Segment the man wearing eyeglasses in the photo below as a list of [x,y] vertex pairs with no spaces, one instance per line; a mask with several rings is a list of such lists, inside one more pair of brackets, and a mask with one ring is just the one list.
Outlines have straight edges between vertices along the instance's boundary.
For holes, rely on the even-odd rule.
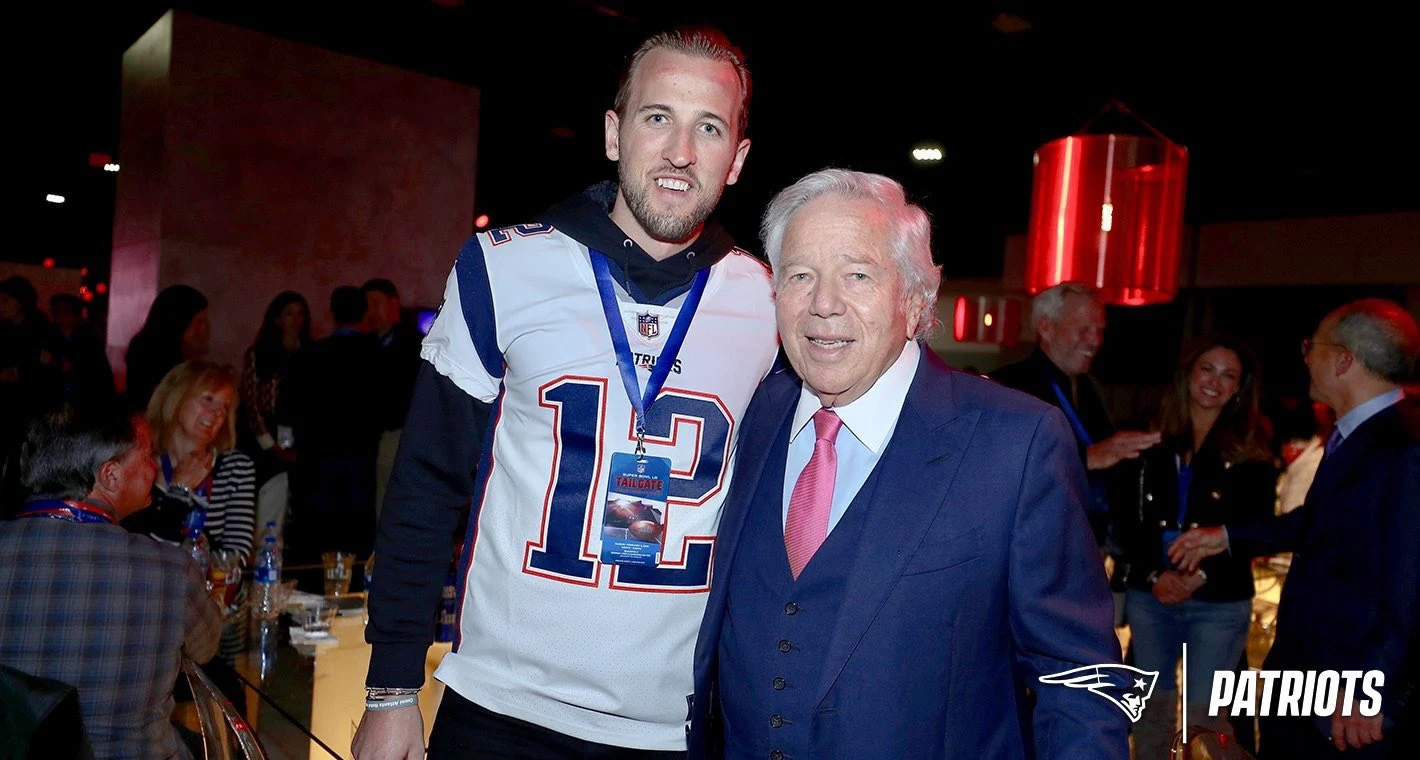
[[1293,550],[1293,561],[1279,603],[1276,639],[1263,670],[1384,672],[1380,714],[1368,718],[1357,712],[1310,718],[1262,718],[1261,758],[1372,757],[1414,757],[1416,711],[1417,633],[1420,629],[1420,405],[1406,397],[1400,385],[1413,375],[1420,352],[1420,332],[1413,317],[1398,305],[1378,298],[1349,303],[1328,315],[1301,348],[1310,376],[1312,398],[1333,408],[1338,417],[1304,505],[1268,523],[1196,529],[1183,535],[1170,549],[1170,556],[1188,572],[1203,558],[1228,550],[1247,557]]

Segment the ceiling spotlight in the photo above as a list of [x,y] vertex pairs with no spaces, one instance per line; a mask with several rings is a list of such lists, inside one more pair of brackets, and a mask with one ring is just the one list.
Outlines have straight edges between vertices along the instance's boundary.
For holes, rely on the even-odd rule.
[[914,160],[923,163],[940,162],[944,156],[943,151],[939,148],[920,147],[912,149],[912,156]]
[[64,196],[55,194],[47,194],[45,198],[47,202],[58,204],[63,204],[66,200]]
[[104,171],[109,172],[116,172],[120,171],[120,165],[116,163],[108,163],[103,166]]

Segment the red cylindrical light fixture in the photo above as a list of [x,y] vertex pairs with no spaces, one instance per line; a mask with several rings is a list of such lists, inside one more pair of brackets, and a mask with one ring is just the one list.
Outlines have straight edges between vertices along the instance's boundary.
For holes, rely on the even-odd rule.
[[959,295],[954,299],[953,314],[953,339],[959,343],[997,344],[1009,348],[1018,344],[1021,330],[1022,300],[1018,297],[991,295]]
[[1036,294],[1063,281],[1095,284],[1106,304],[1139,305],[1171,301],[1178,291],[1188,156],[1186,148],[1164,138],[1116,134],[1085,134],[1062,138],[1043,145],[1036,151],[1031,216],[1027,245],[1025,284],[1029,293]]

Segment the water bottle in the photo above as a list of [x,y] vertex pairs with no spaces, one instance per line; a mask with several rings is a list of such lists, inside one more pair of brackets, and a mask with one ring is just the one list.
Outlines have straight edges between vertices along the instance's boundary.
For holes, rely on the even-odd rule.
[[185,537],[192,530],[201,531],[205,529],[205,522],[207,515],[206,509],[200,505],[195,505],[189,511],[183,521],[183,532]]
[[253,573],[252,596],[252,616],[259,620],[274,620],[280,616],[281,610],[277,600],[277,591],[280,580],[280,560],[277,548],[277,538],[273,535],[268,535],[263,538],[263,544],[257,556]]
[[276,666],[279,637],[279,623],[274,620],[257,620],[255,624],[253,636],[256,641],[257,659],[260,679],[263,684],[268,684]]
[[189,527],[182,543],[182,548],[196,563],[209,590],[211,592],[210,569],[211,561],[206,538],[199,527]]
[[276,542],[278,550],[278,560],[280,557],[280,550],[283,546],[282,540],[277,528],[275,521],[268,521],[265,525],[261,539],[263,542],[268,538],[274,538]]
[[365,562],[364,571],[364,585],[363,590],[366,594],[367,604],[373,578],[375,563],[375,554],[372,552]]

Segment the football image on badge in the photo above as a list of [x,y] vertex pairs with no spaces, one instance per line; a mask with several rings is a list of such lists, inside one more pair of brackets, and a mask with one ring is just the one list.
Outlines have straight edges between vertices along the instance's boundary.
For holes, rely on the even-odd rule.
[[625,565],[656,566],[659,561],[664,539],[665,516],[670,472],[670,460],[663,457],[639,456],[627,453],[615,453],[612,457],[603,521],[601,557],[602,562]]

